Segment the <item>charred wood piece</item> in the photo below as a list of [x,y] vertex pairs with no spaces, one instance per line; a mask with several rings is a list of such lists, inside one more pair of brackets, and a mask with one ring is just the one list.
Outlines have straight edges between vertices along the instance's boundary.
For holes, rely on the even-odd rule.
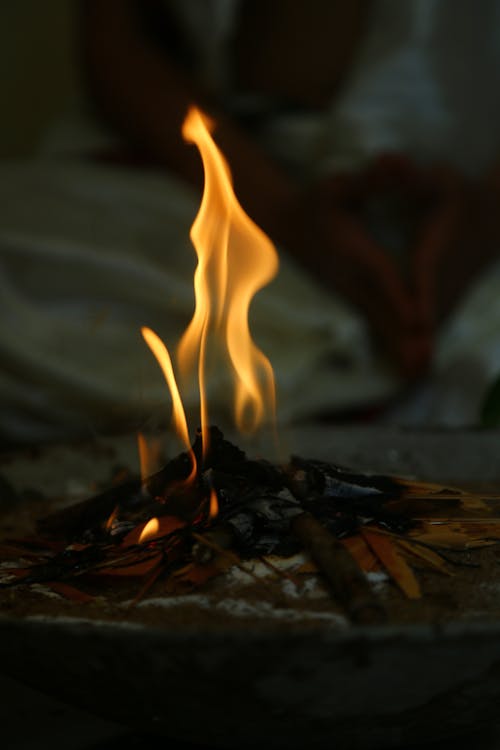
[[352,621],[358,624],[366,624],[380,622],[385,619],[384,610],[379,600],[375,597],[367,580],[349,553],[339,541],[331,534],[309,513],[302,513],[294,518],[291,523],[293,532],[309,552],[328,582],[335,599],[345,610]]

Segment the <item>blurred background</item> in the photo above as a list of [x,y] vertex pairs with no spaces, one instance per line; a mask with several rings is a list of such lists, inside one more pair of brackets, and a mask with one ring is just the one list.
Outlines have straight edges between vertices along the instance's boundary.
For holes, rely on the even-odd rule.
[[33,0],[20,0],[14,3],[3,3],[0,8],[0,32],[1,42],[0,89],[2,93],[2,116],[0,120],[0,158],[32,158],[38,151],[47,129],[66,108],[75,94],[78,76],[77,55],[75,47],[74,28],[78,3],[74,0],[48,0],[42,4]]
[[[195,152],[181,145],[179,131],[186,103],[195,98],[221,121],[215,135],[231,166],[243,205],[279,246],[281,265],[279,277],[252,306],[252,327],[256,340],[275,365],[279,418],[283,425],[313,421],[379,421],[410,426],[475,426],[498,421],[500,398],[495,385],[500,366],[499,274],[479,275],[498,255],[500,230],[490,217],[498,215],[497,128],[500,119],[495,87],[499,81],[498,2],[489,0],[472,16],[467,2],[427,1],[402,6],[383,0],[366,4],[312,3],[304,23],[300,2],[229,3],[225,22],[218,3],[80,3],[75,0],[20,0],[0,7],[2,116],[0,120],[0,280],[4,309],[0,346],[4,367],[0,373],[0,439],[5,446],[137,428],[151,421],[168,422],[168,401],[161,374],[137,333],[141,324],[153,326],[172,349],[188,322],[193,306],[191,277],[195,260],[187,235],[200,198],[200,162]],[[214,420],[231,423],[227,376],[217,376],[211,387]],[[185,392],[186,407],[196,423],[196,392]],[[284,221],[273,208],[273,200],[286,206]],[[332,96],[317,71],[334,80]],[[413,259],[408,248],[421,231]],[[318,70],[307,73],[309,58]]]

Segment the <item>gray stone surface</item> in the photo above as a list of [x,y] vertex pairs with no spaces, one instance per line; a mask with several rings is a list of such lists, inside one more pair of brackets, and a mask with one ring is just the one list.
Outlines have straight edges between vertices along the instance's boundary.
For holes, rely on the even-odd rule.
[[[339,750],[371,750],[412,746],[456,738],[458,746],[464,732],[474,733],[476,748],[497,723],[500,698],[500,628],[496,626],[450,626],[440,629],[423,627],[356,629],[341,633],[332,632],[234,633],[175,632],[142,627],[122,627],[83,621],[30,620],[19,624],[0,617],[0,658],[3,670],[78,705],[125,723],[144,733],[150,732],[182,741],[225,747],[313,748],[321,750],[334,743]],[[100,730],[112,737],[114,729],[103,723]]]

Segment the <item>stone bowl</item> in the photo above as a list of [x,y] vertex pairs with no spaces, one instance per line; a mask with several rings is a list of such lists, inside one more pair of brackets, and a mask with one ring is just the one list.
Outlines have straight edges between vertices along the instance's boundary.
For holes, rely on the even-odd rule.
[[211,746],[254,748],[257,743],[273,748],[307,748],[365,749],[435,741],[488,727],[497,717],[500,703],[500,623],[441,626],[355,627],[342,631],[293,626],[272,630],[204,632],[200,630],[174,631],[132,624],[36,616],[24,619],[0,618],[0,668],[4,674],[71,704],[140,731]]

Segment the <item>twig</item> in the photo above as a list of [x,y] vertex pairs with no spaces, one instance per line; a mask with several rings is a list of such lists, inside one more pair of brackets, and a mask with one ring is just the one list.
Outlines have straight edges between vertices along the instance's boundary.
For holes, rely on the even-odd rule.
[[233,552],[220,546],[206,535],[202,535],[192,531],[191,535],[199,544],[204,545],[218,554],[226,557],[232,561],[234,565],[238,567],[243,572],[252,578],[261,585],[265,585],[264,581],[252,571],[245,567],[238,556]]
[[379,622],[385,619],[385,611],[381,603],[374,595],[368,582],[355,561],[343,545],[309,513],[304,513],[295,517],[291,523],[292,532],[297,536],[307,549],[330,585],[334,597],[345,610],[349,618],[357,624],[367,624]]
[[129,605],[129,608],[131,608],[138,604],[144,597],[156,581],[162,572],[164,571],[166,562],[164,558],[162,558],[150,573],[146,580],[132,601]]
[[295,587],[299,586],[299,580],[287,571],[282,570],[272,563],[269,560],[265,555],[258,559],[260,559],[262,563],[272,571],[279,578],[284,580],[288,580],[293,583]]

